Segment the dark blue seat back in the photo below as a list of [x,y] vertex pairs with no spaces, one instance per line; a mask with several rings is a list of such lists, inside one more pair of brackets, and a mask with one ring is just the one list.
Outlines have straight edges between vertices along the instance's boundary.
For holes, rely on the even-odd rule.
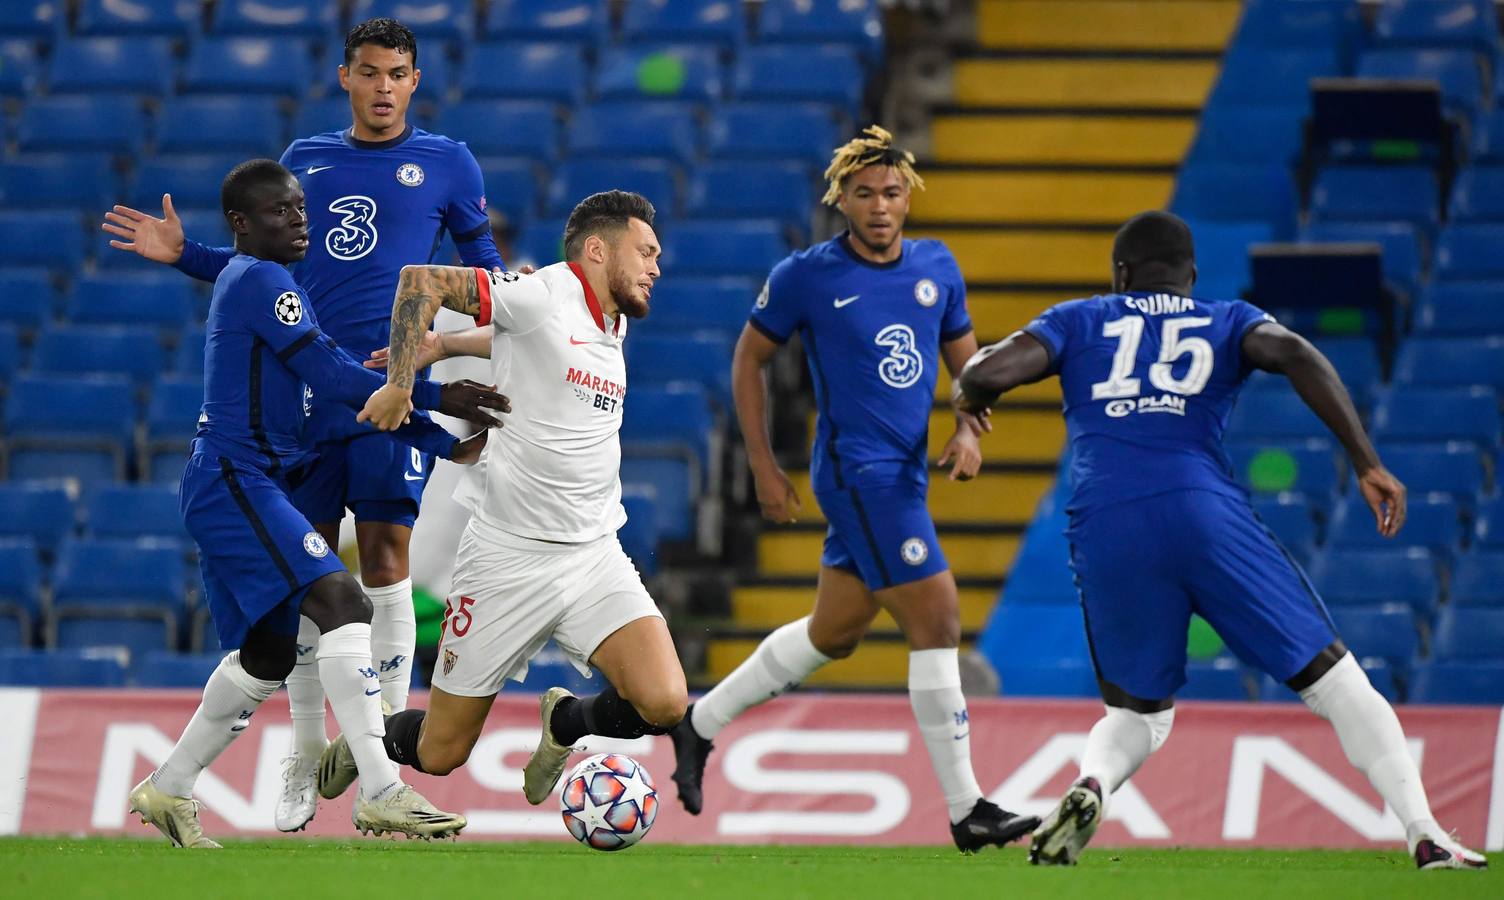
[[57,96],[30,100],[23,110],[17,134],[18,147],[25,151],[58,151],[67,152],[94,151],[133,155],[138,153],[147,132],[145,114],[132,100],[95,95],[81,96]]
[[1456,607],[1476,606],[1504,608],[1504,550],[1491,547],[1485,547],[1461,556],[1454,567],[1448,593],[1450,603]]
[[466,143],[477,156],[500,155],[529,158],[550,163],[558,156],[562,133],[553,101],[530,100],[471,99],[442,106],[435,125],[437,131]]
[[121,198],[120,182],[109,155],[95,152],[30,154],[9,160],[0,169],[0,207],[35,209],[40,208],[106,208]]
[[1504,391],[1504,336],[1460,338],[1418,337],[1405,341],[1397,355],[1394,380],[1398,384],[1426,386],[1488,385]]
[[545,42],[579,42],[589,44],[603,43],[609,32],[609,17],[605,0],[494,0],[488,6],[484,30],[486,37]]
[[741,45],[745,39],[745,18],[742,6],[735,0],[627,0],[621,26],[621,38],[626,42],[677,41],[727,49]]
[[275,98],[259,96],[185,96],[172,99],[165,104],[158,118],[156,133],[156,150],[161,153],[223,153],[234,150],[237,154],[278,158],[286,145],[284,121]]
[[126,671],[125,659],[114,651],[86,650],[38,650],[0,649],[0,684],[12,686],[113,688],[124,686]]
[[577,105],[584,97],[587,69],[582,49],[575,44],[500,41],[476,44],[466,48],[459,79],[459,88],[465,97],[495,97],[509,99],[541,99],[569,106]]
[[135,326],[55,325],[43,331],[38,337],[32,363],[34,372],[50,375],[85,375],[89,374],[122,375],[139,384],[156,376],[165,366],[165,354],[157,333],[152,329]]
[[1469,336],[1481,334],[1504,334],[1504,281],[1486,281],[1482,282],[1443,282],[1430,284],[1423,294],[1414,315],[1414,330],[1418,333],[1440,336]]
[[1382,443],[1393,441],[1419,441],[1442,442],[1454,440],[1471,440],[1483,447],[1497,446],[1501,439],[1501,431],[1498,394],[1492,387],[1474,385],[1454,388],[1402,386],[1392,389],[1375,409],[1371,431],[1376,439]]
[[1428,612],[1436,606],[1439,584],[1431,552],[1421,548],[1400,549],[1330,549],[1316,556],[1310,567],[1310,578],[1328,606],[1371,606],[1393,603],[1406,604],[1419,612]]
[[812,169],[823,170],[834,147],[840,143],[830,109],[822,105],[745,102],[734,102],[719,106],[712,112],[707,130],[707,148],[710,158],[765,161],[788,160],[799,162]]
[[119,93],[159,96],[166,94],[173,67],[168,41],[154,37],[85,37],[62,40],[53,48],[48,77],[50,91],[56,95],[72,93],[102,94]]
[[51,555],[64,539],[74,531],[77,519],[74,500],[61,484],[54,482],[32,482],[12,480],[0,482],[0,539],[32,541],[44,553]]
[[788,245],[780,228],[774,221],[751,220],[742,222],[683,222],[670,229],[664,241],[664,263],[677,275],[765,277],[772,267],[788,253]]

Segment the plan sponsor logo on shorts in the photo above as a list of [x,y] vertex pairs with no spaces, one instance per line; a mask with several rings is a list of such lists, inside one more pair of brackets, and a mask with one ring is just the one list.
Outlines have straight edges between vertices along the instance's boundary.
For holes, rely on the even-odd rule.
[[1186,407],[1186,397],[1167,393],[1159,396],[1144,396],[1132,399],[1122,399],[1109,402],[1105,408],[1106,415],[1113,418],[1122,418],[1132,414],[1167,413],[1184,416]]
[[445,676],[449,676],[452,672],[457,662],[458,658],[456,653],[449,649],[445,649],[443,654],[442,671]]
[[900,555],[904,562],[912,566],[917,566],[925,562],[928,558],[929,550],[926,543],[920,537],[911,537],[901,544]]
[[329,554],[329,546],[323,537],[316,532],[308,532],[303,539],[303,546],[305,550],[311,557],[318,558],[323,558]]

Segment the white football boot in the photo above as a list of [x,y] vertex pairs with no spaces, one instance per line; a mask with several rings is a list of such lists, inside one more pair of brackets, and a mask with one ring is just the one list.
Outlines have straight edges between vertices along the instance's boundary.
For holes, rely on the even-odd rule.
[[375,799],[357,798],[354,808],[353,823],[362,834],[372,833],[378,836],[390,832],[426,839],[456,837],[468,822],[463,815],[440,811],[411,787],[399,782],[386,790]]
[[573,748],[561,745],[553,737],[551,726],[551,717],[554,710],[563,699],[575,697],[572,693],[561,687],[550,688],[540,699],[540,713],[542,724],[542,732],[537,748],[526,763],[524,770],[524,793],[529,803],[539,805],[549,797],[560,779]]
[[275,808],[275,827],[282,832],[295,832],[304,829],[315,815],[318,796],[317,791],[317,779],[319,768],[319,758],[295,754],[282,759],[282,790]]
[[143,824],[153,825],[167,837],[175,846],[190,849],[220,849],[222,845],[204,836],[198,817],[198,802],[189,798],[174,797],[160,790],[149,776],[133,788],[129,795],[130,810],[141,815]]
[[1487,868],[1487,860],[1484,855],[1464,847],[1451,835],[1438,835],[1422,834],[1417,840],[1411,852],[1419,870],[1458,869],[1483,870]]
[[1034,833],[1029,855],[1029,863],[1037,865],[1074,865],[1100,823],[1103,805],[1102,792],[1096,779],[1088,777],[1077,781]]

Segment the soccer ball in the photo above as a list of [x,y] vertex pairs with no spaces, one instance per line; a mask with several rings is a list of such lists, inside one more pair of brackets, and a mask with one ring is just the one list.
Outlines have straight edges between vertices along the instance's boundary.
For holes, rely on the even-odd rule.
[[594,755],[580,763],[566,777],[561,796],[562,818],[567,829],[579,841],[594,849],[611,851],[629,847],[641,840],[655,821],[658,802],[656,789],[646,769],[629,757],[616,753]]

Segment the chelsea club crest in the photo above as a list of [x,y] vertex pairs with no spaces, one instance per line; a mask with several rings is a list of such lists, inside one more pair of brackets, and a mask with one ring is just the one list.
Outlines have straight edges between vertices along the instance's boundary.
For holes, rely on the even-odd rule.
[[425,175],[421,167],[415,163],[405,163],[396,170],[396,179],[405,186],[414,187],[420,186],[425,179]]
[[926,278],[916,282],[914,291],[917,302],[926,307],[931,307],[937,302],[939,295],[938,287],[934,281]]

